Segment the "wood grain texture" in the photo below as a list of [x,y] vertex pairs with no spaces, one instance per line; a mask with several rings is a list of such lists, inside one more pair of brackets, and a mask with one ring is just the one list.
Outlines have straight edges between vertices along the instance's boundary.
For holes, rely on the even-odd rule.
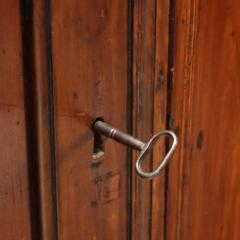
[[18,1],[0,1],[0,26],[1,30],[0,43],[0,128],[0,215],[0,239],[10,239],[17,240],[22,239],[31,240],[31,221],[29,205],[28,165],[27,158],[26,138],[25,129],[25,123],[23,77],[22,47],[21,24],[21,10]]
[[240,165],[239,161],[240,151],[238,144],[240,137],[239,113],[240,103],[239,98],[240,92],[239,69],[239,28],[240,24],[239,15],[239,1],[191,1],[176,1],[175,66],[173,82],[172,116],[172,129],[179,128],[180,132],[180,144],[177,155],[171,165],[168,192],[167,239],[212,239],[224,240],[229,239],[240,239],[239,223],[240,215],[240,190],[239,186],[240,178]]
[[52,0],[52,30],[53,64],[55,84],[56,108],[57,179],[59,239],[87,239],[91,240],[126,239],[128,219],[127,212],[127,160],[126,147],[109,140],[105,140],[105,156],[96,160],[92,159],[93,145],[93,134],[91,130],[91,124],[96,117],[103,117],[107,122],[126,132],[127,122],[127,89],[128,75],[127,70],[128,12],[128,6],[127,1],[84,1],[72,0],[60,1]]
[[[156,15],[156,35],[155,39],[156,43],[155,51],[154,82],[154,91],[153,93],[154,97],[153,124],[153,134],[162,130],[167,129],[167,96],[168,84],[167,77],[168,73],[169,43],[169,24],[170,0],[163,0],[165,1],[158,0],[155,7]],[[159,176],[152,181],[152,198],[151,235],[151,240],[158,240],[165,239],[165,213],[168,209],[165,209],[165,187],[166,169]],[[154,169],[159,165],[163,158],[166,153],[166,142],[162,141],[154,150],[153,155],[153,163],[152,168]]]
[[[166,111],[167,89],[168,49],[169,1],[134,1],[133,52],[133,134],[146,142],[153,134],[166,128]],[[133,172],[132,187],[133,191],[132,222],[132,239],[164,239],[164,185],[165,171],[160,176],[152,181],[144,180],[136,176],[135,163],[138,154],[133,154]],[[155,149],[152,158],[146,159],[146,168],[148,171],[158,166],[165,152],[165,145],[162,141]]]

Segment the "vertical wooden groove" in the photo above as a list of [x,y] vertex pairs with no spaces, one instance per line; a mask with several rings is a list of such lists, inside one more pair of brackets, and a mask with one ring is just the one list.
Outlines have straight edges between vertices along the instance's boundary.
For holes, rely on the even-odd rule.
[[31,233],[32,239],[37,240],[42,237],[41,232],[41,224],[39,204],[39,184],[38,180],[39,180],[37,167],[37,163],[35,158],[36,152],[36,133],[34,124],[32,120],[34,108],[33,105],[33,91],[32,93],[33,85],[33,74],[34,70],[32,64],[32,30],[32,13],[33,5],[31,1],[23,1],[21,8],[22,33],[23,53],[23,66],[24,84],[25,106],[25,117],[27,144],[28,170],[29,188],[29,196],[31,219]]
[[[167,95],[166,114],[166,128],[171,130],[172,129],[172,125],[170,117],[171,116],[172,106],[172,95],[174,76],[174,63],[175,41],[175,0],[170,0],[169,3],[169,35],[168,56],[168,61],[167,82]],[[164,221],[163,226],[164,236],[164,240],[167,240],[168,218],[168,205],[169,197],[168,193],[169,189],[169,168],[167,168],[166,171],[164,187],[165,188],[164,193],[164,200],[165,198],[164,207]]]
[[44,240],[54,239],[54,220],[52,190],[52,168],[49,133],[49,94],[47,50],[46,33],[46,8],[45,1],[29,1],[27,0],[22,3],[22,23],[24,68],[25,90],[26,121],[28,148],[29,174],[29,179],[31,191],[30,202],[31,200],[32,222],[32,238]]
[[45,0],[46,8],[46,19],[45,23],[46,31],[47,55],[48,67],[48,90],[49,110],[49,135],[50,141],[51,163],[52,183],[53,209],[53,213],[54,235],[54,239],[57,240],[58,238],[58,226],[57,222],[58,217],[57,204],[57,176],[56,157],[55,126],[55,103],[54,80],[53,70],[52,55],[52,50],[51,27],[51,0]]
[[[157,52],[156,54],[157,44],[157,9],[158,3],[157,5],[157,0],[154,0],[153,5],[153,9],[154,14],[153,19],[153,25],[154,25],[152,33],[152,50],[153,48],[151,63],[150,62],[151,70],[152,72],[150,81],[151,87],[150,92],[151,100],[150,116],[151,114],[151,121],[150,125],[152,134],[154,134],[155,129],[154,128],[155,121],[154,117],[155,111],[155,90],[154,92],[155,87],[155,83],[156,71],[155,72],[156,66],[156,58]],[[150,201],[149,206],[148,220],[149,230],[148,235],[149,233],[149,239],[152,240],[153,236],[152,237],[153,228],[152,230],[153,221],[152,217],[153,211],[153,204],[154,206],[153,197],[153,192],[154,190],[153,181],[150,182],[149,191],[149,197]],[[153,154],[151,154],[150,169],[153,170],[154,168],[154,163]]]
[[[129,0],[128,9],[128,95],[127,110],[127,129],[129,134],[133,134],[133,18],[134,2],[133,0]],[[129,148],[127,148],[127,168],[128,175],[127,173],[128,179],[128,203],[127,207],[128,217],[128,229],[127,227],[128,233],[128,240],[132,240],[132,229],[133,213],[132,215],[133,204],[132,193],[133,195],[132,182],[132,150]]]

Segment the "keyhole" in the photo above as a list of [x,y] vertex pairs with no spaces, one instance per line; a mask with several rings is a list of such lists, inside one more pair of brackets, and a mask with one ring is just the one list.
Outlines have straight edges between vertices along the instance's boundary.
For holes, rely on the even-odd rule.
[[[93,149],[93,153],[92,155],[93,159],[97,159],[104,155],[105,151],[104,153],[104,145],[103,136],[97,132],[95,130],[94,132],[94,136]],[[104,119],[99,117],[100,118],[97,118],[94,122],[94,123],[99,120],[104,121]]]

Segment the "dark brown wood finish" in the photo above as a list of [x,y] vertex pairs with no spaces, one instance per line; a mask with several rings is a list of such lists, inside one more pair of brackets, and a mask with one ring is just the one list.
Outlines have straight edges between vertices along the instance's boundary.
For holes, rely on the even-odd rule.
[[127,166],[126,147],[109,140],[104,141],[105,156],[94,160],[92,156],[94,140],[91,125],[96,117],[102,117],[109,123],[123,131],[127,131],[127,97],[128,75],[127,71],[128,61],[128,1],[86,1],[70,0],[60,1],[52,0],[52,36],[54,77],[55,81],[56,111],[57,177],[58,211],[59,239],[104,239],[127,239],[128,214],[127,209]]
[[24,90],[22,50],[21,19],[21,10],[19,4],[15,1],[1,1],[0,4],[0,26],[1,30],[0,43],[0,153],[1,157],[0,162],[0,239],[22,239],[31,240],[31,221],[29,205],[28,165],[27,158],[27,150],[25,129]]
[[239,1],[212,1],[186,0],[176,1],[175,38],[175,69],[172,81],[173,86],[172,117],[173,129],[180,128],[180,143],[177,155],[171,164],[168,191],[167,226],[167,239],[182,239],[186,240],[201,239],[236,240],[240,238],[239,220],[240,216],[240,164],[239,160],[240,150],[238,145],[240,137],[240,119],[239,115],[240,103],[239,55],[240,21],[240,6]]

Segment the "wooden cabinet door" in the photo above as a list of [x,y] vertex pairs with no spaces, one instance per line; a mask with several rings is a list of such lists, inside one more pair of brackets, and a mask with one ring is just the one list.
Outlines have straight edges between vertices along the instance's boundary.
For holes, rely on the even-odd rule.
[[[70,0],[18,1],[11,0],[0,3],[0,23],[2,33],[0,37],[0,228],[0,239],[27,240],[33,239],[48,240],[177,240],[238,240],[240,236],[239,224],[240,212],[240,170],[238,141],[240,137],[239,113],[240,93],[238,50],[240,22],[238,1],[208,0],[184,0],[180,1],[160,0],[96,0],[88,1]],[[101,145],[104,155],[95,158],[98,143],[91,128],[95,119],[100,117],[117,128],[146,141],[156,132],[169,128],[178,134],[179,142],[178,149],[169,166],[160,176],[151,180],[143,180],[136,174],[135,167],[137,152],[106,138]],[[154,150],[152,155],[146,159],[145,166],[147,170],[154,169],[161,161],[168,148],[168,142],[162,141]]]
[[[166,113],[166,90],[168,31],[168,3],[163,4],[159,0],[158,7],[155,1],[134,3],[130,1],[104,1],[88,1],[69,0],[65,1],[51,1],[51,16],[49,20],[51,27],[51,42],[52,76],[54,84],[55,140],[57,221],[58,239],[89,239],[93,240],[122,239],[153,239],[159,239],[162,233],[163,225],[163,177],[153,182],[144,181],[135,175],[135,160],[137,155],[125,147],[109,139],[104,139],[104,156],[94,159],[94,136],[91,127],[96,118],[101,117],[107,122],[124,131],[146,140],[156,131],[165,129]],[[164,151],[164,143],[161,148],[155,151],[156,156],[154,164],[159,162]],[[153,159],[148,159],[148,169],[153,165]],[[166,39],[156,40],[160,35],[164,35]],[[159,11],[165,7],[164,15]],[[160,23],[165,26],[159,30]]]
[[171,119],[173,129],[179,129],[179,136],[180,142],[178,152],[169,169],[168,201],[167,212],[167,239],[219,239],[223,240],[230,239],[236,240],[240,238],[240,189],[239,185],[240,181],[240,149],[238,144],[240,135],[240,116],[239,112],[240,106],[239,52],[240,35],[239,1],[191,1],[185,0],[175,2],[175,30],[174,37],[175,41],[174,50],[174,73],[170,83],[172,100]]
[[[104,0],[90,1],[67,0],[59,1],[52,0],[40,1],[25,0],[21,1],[10,1],[1,3],[0,25],[2,25],[0,61],[1,84],[0,105],[1,115],[0,124],[1,128],[0,143],[1,154],[0,173],[1,178],[0,189],[0,206],[1,212],[0,239],[90,239],[158,239],[163,237],[164,229],[164,173],[154,181],[144,181],[136,175],[135,167],[136,153],[127,148],[108,139],[104,139],[104,155],[96,160],[93,156],[96,146],[93,132],[91,128],[93,122],[97,117],[101,117],[114,126],[145,141],[149,139],[153,133],[166,128],[168,44],[169,1],[108,1]],[[165,145],[163,141],[147,161],[145,167],[149,170],[159,164],[165,152]]]

